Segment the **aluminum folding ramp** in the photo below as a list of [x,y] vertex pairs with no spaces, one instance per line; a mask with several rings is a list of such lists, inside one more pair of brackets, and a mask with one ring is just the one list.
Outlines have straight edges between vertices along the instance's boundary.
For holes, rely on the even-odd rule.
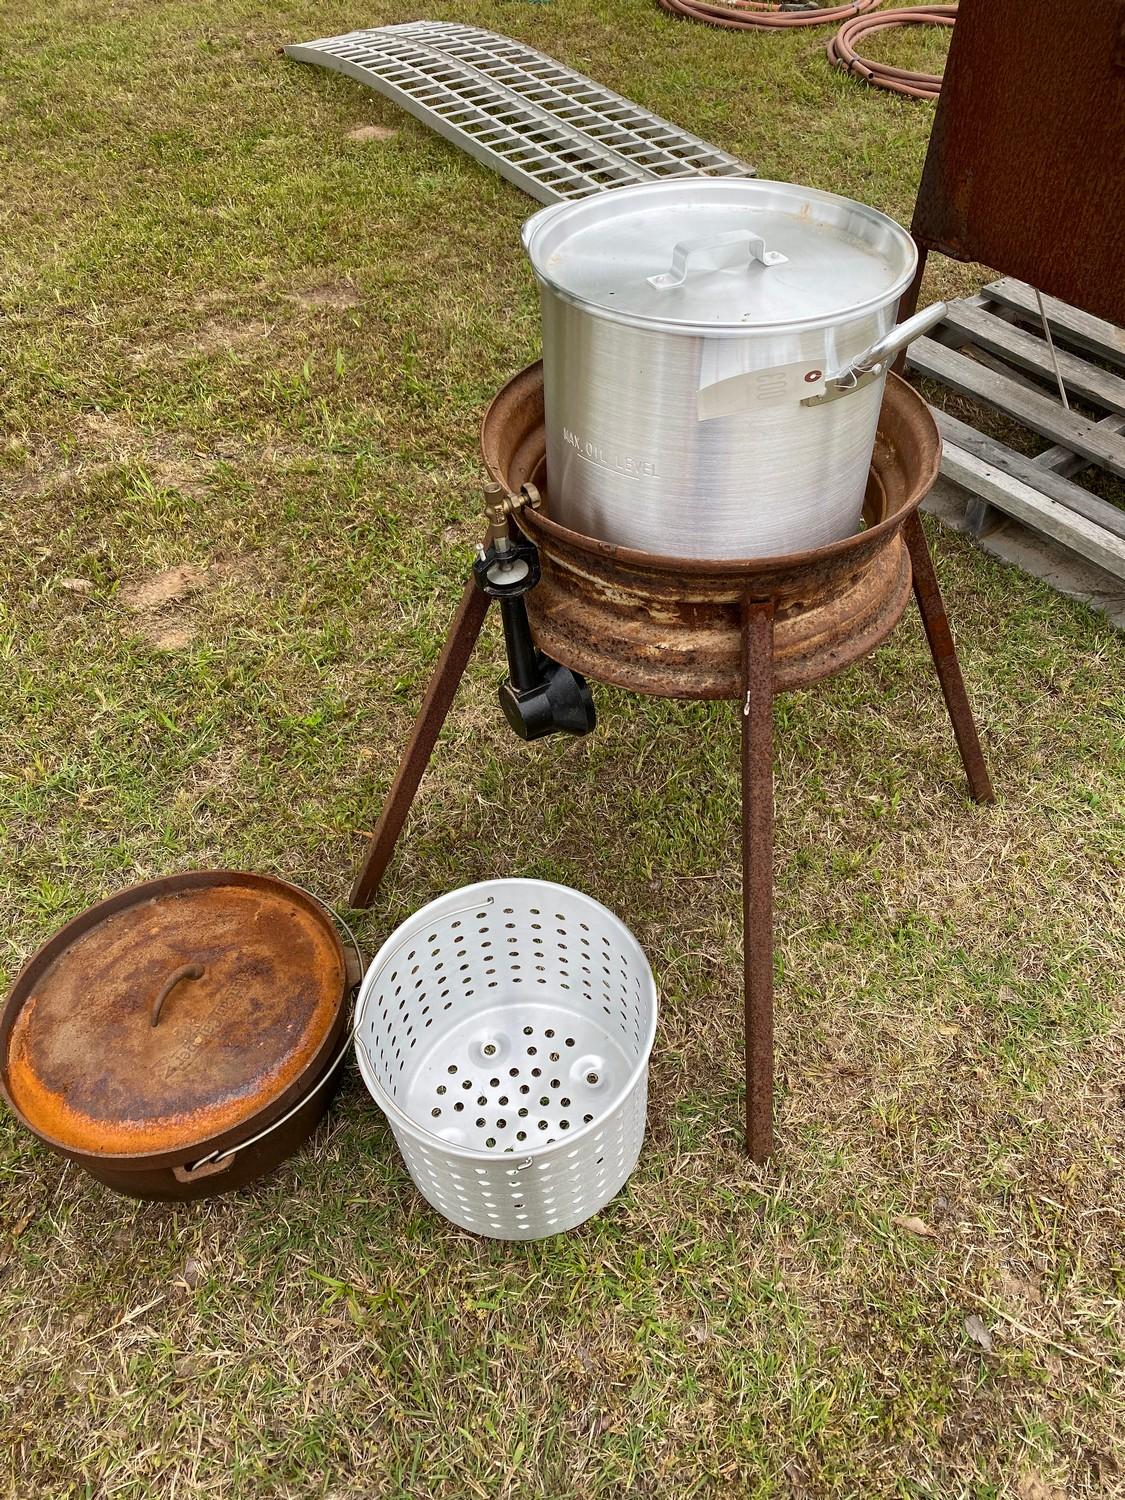
[[752,177],[754,168],[526,45],[489,31],[449,22],[419,21],[364,30],[283,48],[290,58],[340,71],[388,97],[433,130],[543,203],[580,198],[605,189],[662,178],[698,175]]

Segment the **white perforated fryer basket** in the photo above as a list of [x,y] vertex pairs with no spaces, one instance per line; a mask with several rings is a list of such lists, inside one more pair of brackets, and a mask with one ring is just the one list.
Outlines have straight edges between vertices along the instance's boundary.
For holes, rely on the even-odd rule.
[[396,930],[380,950],[362,984],[356,1014],[356,1056],[365,1084],[388,1119],[412,1179],[426,1200],[462,1228],[499,1239],[534,1240],[575,1227],[603,1207],[621,1188],[636,1164],[644,1134],[648,1069],[657,1016],[656,987],[646,956],[629,930],[605,906],[571,889],[544,882],[512,878],[458,889],[427,905]]

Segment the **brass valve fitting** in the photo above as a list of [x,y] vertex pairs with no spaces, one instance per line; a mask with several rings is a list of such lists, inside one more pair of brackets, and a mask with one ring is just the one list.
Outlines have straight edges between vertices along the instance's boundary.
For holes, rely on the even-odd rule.
[[518,495],[513,493],[497,482],[490,482],[483,486],[484,510],[488,528],[485,546],[494,546],[501,554],[509,547],[508,524],[509,518],[526,506],[536,510],[541,507],[542,499],[536,487],[530,484],[524,485]]

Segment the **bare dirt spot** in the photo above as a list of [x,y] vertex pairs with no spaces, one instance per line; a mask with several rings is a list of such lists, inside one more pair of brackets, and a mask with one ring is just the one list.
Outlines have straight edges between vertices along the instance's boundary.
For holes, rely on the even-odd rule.
[[346,282],[332,282],[313,287],[301,292],[287,294],[286,299],[305,309],[321,309],[344,310],[359,306],[361,300],[355,288]]
[[1002,1295],[1008,1303],[1017,1306],[1024,1304],[1038,1305],[1042,1303],[1042,1295],[1037,1281],[1002,1270],[997,1279],[997,1286]]
[[124,608],[137,616],[137,628],[142,637],[157,651],[176,652],[190,648],[196,637],[195,627],[172,608],[204,588],[209,580],[207,570],[192,564],[184,564],[163,571],[122,587],[119,597]]
[[86,465],[67,465],[38,471],[27,475],[11,484],[10,493],[13,500],[38,499],[68,489],[82,480],[92,478],[115,467],[113,463]]
[[235,293],[222,288],[210,288],[192,298],[190,304],[193,311],[203,313],[229,304],[235,300]]
[[154,366],[158,366],[163,362],[174,358],[176,352],[171,343],[164,341],[157,341],[129,350],[126,356],[130,364],[136,369],[147,369]]
[[101,447],[124,455],[131,452],[136,446],[141,436],[137,427],[132,421],[115,414],[96,412],[84,414],[80,419],[81,428]]
[[194,643],[196,633],[193,627],[184,624],[166,623],[159,620],[149,620],[141,623],[140,631],[156,650],[167,652],[174,652],[187,649]]
[[1019,1477],[1016,1484],[1016,1494],[1020,1500],[1065,1500],[1065,1492],[1045,1480],[1034,1470],[1025,1470]]
[[192,334],[189,342],[192,352],[208,355],[239,350],[269,338],[273,326],[262,321],[240,322],[224,318],[211,318],[202,323]]
[[193,564],[184,564],[163,571],[122,588],[119,596],[124,608],[135,614],[153,613],[185,598],[205,587],[207,580],[206,570]]
[[177,490],[180,494],[193,498],[204,498],[208,492],[208,481],[195,464],[182,459],[157,459],[144,464],[154,481],[163,488]]
[[28,445],[23,473],[0,482],[0,489],[16,501],[54,496],[81,486],[90,486],[126,463],[140,465],[153,484],[201,499],[208,491],[208,477],[204,465],[223,460],[222,452],[200,453],[187,440],[170,433],[146,432],[125,416],[96,412],[80,414],[74,420],[74,435],[80,439],[77,452],[64,455],[57,443],[42,441]]
[[32,442],[27,451],[27,461],[24,473],[10,482],[9,492],[14,500],[45,497],[84,483],[90,483],[135,455],[143,446],[144,436],[132,421],[118,415],[100,412],[88,412],[75,415],[73,426],[74,433],[80,440],[77,456],[68,456],[65,461],[57,445],[49,441]]
[[233,553],[223,556],[214,556],[209,560],[207,571],[209,583],[235,583],[244,588],[252,588],[265,575],[269,573],[276,560],[272,563],[267,554],[259,551],[244,553]]
[[346,134],[346,139],[356,142],[379,141],[385,141],[395,138],[399,132],[395,129],[390,127],[375,124],[371,124],[350,129]]
[[228,306],[246,297],[253,296],[267,295],[271,293],[270,283],[263,279],[259,279],[250,286],[242,289],[218,287],[209,287],[202,291],[192,299],[190,305],[193,310],[200,313]]

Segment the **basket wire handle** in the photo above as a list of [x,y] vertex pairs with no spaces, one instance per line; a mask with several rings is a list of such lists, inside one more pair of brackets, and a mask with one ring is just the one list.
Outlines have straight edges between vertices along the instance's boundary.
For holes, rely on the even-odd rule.
[[[372,977],[365,974],[365,980],[374,983],[408,943],[417,941],[416,934],[410,933],[403,937],[385,957],[379,968]],[[495,898],[490,895],[471,904],[435,914],[435,921],[477,910],[483,906],[494,904]]]

